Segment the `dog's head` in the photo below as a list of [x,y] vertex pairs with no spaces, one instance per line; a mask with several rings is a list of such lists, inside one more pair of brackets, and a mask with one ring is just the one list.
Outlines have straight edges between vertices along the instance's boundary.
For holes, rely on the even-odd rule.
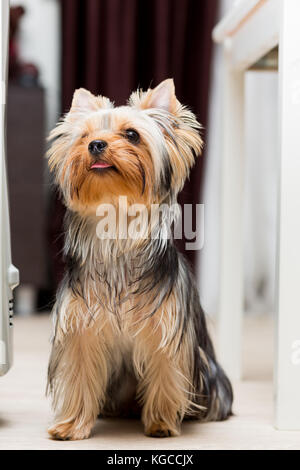
[[169,198],[174,199],[182,187],[194,162],[194,157],[201,152],[202,142],[199,132],[200,126],[192,112],[180,104],[176,98],[173,80],[168,79],[155,88],[145,92],[137,91],[131,95],[127,106],[115,107],[108,98],[94,96],[84,88],[75,91],[70,111],[51,133],[50,138],[53,142],[48,153],[50,170],[54,172],[56,181],[61,189],[68,207],[79,212],[92,209],[102,202],[114,202],[118,196],[127,196],[129,201],[147,204],[158,203]]

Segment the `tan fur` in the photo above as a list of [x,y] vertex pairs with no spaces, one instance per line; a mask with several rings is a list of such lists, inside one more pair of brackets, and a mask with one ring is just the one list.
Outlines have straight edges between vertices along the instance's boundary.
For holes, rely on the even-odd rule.
[[[153,90],[132,93],[128,106],[115,108],[107,98],[97,97],[82,89],[75,92],[71,110],[51,133],[50,138],[54,141],[48,153],[50,170],[54,173],[56,182],[62,191],[65,203],[73,216],[73,225],[67,227],[66,253],[77,262],[77,281],[64,286],[54,309],[56,313],[54,341],[49,365],[49,389],[52,394],[55,413],[55,424],[48,429],[51,436],[58,439],[80,439],[87,438],[99,413],[113,413],[118,403],[130,396],[133,390],[137,393],[133,398],[142,409],[142,418],[147,436],[178,436],[183,417],[203,408],[195,403],[192,364],[198,352],[206,360],[204,350],[195,351],[190,348],[196,341],[192,320],[185,321],[181,311],[183,272],[178,274],[178,279],[168,294],[162,294],[161,301],[159,288],[155,287],[151,293],[147,288],[149,279],[143,270],[143,262],[148,264],[150,259],[139,258],[140,253],[151,259],[152,251],[149,228],[142,231],[139,240],[99,240],[96,236],[96,208],[101,203],[111,203],[118,209],[118,196],[127,196],[128,204],[139,203],[145,204],[150,218],[150,204],[173,205],[194,163],[194,154],[201,153],[202,141],[198,131],[200,127],[194,115],[177,101],[173,81],[166,81]],[[100,174],[91,170],[93,159],[88,149],[89,143],[96,139],[106,140],[107,148],[100,158],[115,168]],[[126,138],[126,129],[138,129],[140,140],[137,146]],[[155,223],[160,237],[155,256],[164,251],[166,243],[160,234],[164,224]],[[123,389],[114,403],[109,403],[111,397],[106,397],[109,387],[113,390]],[[136,294],[135,278],[139,279],[141,293],[145,287],[146,294]],[[127,383],[117,384],[127,372]],[[137,387],[129,381],[132,375],[137,382]]]
[[53,347],[52,358],[55,364],[55,355],[62,349],[57,366],[53,405],[56,410],[55,423],[49,430],[50,435],[57,438],[74,440],[88,437],[99,411],[99,407],[104,399],[108,375],[109,356],[106,345],[93,328],[88,328],[83,331],[69,332],[65,334],[59,334]]
[[[91,312],[90,307],[97,305],[92,296],[89,300],[89,309],[82,299],[77,299],[70,293],[66,298],[66,302],[57,325],[57,330],[52,352],[51,363],[55,370],[53,405],[56,411],[55,424],[49,428],[50,436],[60,439],[80,439],[89,437],[92,428],[97,416],[102,410],[109,373],[119,369],[124,351],[130,351],[135,372],[139,380],[137,399],[143,408],[142,417],[146,435],[155,435],[154,429],[166,428],[171,436],[179,435],[180,423],[186,413],[193,413],[193,405],[189,397],[192,392],[188,339],[179,346],[180,337],[172,338],[172,331],[176,332],[176,299],[174,293],[154,317],[146,318],[143,309],[132,309],[132,304],[124,303],[118,317],[99,308]],[[145,305],[145,299],[137,299],[137,305]]]

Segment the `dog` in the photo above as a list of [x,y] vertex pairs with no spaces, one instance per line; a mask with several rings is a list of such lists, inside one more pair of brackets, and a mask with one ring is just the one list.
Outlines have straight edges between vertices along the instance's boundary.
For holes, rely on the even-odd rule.
[[[169,232],[177,214],[169,210],[188,177],[196,156],[200,154],[203,144],[200,134],[201,127],[194,114],[177,100],[173,79],[167,79],[155,88],[133,92],[126,106],[115,107],[108,98],[94,95],[84,89],[76,90],[70,110],[50,134],[49,166],[67,209],[65,220],[65,255],[67,271],[59,289],[54,309],[55,328],[48,370],[48,392],[51,396],[56,419],[48,431],[52,438],[76,440],[88,438],[98,416],[140,416],[147,436],[159,437],[178,436],[183,418],[195,418],[205,421],[226,419],[231,415],[233,396],[231,384],[216,359],[193,277],[185,258],[177,250]],[[149,224],[139,221],[140,229],[134,237],[120,236],[124,223],[133,222],[132,214],[121,208],[120,199],[126,198],[127,204],[146,208],[148,215],[152,206],[157,208],[150,234]],[[99,227],[99,207],[111,207],[118,210],[114,225],[116,236],[104,234],[103,224]]]

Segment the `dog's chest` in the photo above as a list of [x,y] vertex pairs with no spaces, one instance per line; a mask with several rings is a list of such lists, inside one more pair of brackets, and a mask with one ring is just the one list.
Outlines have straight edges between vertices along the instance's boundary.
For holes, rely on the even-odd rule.
[[99,266],[92,275],[93,283],[94,300],[110,319],[114,321],[115,325],[123,335],[127,335],[129,330],[131,330],[133,325],[140,320],[142,313],[146,304],[146,297],[141,287],[143,283],[143,275],[142,271],[132,259],[123,259],[114,260],[109,264]]

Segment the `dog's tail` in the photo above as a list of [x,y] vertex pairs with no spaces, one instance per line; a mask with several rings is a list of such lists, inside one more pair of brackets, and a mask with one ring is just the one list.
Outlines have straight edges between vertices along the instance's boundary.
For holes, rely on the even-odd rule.
[[201,320],[199,323],[200,327],[197,333],[197,339],[194,356],[194,388],[197,392],[195,397],[197,404],[205,407],[200,412],[199,418],[206,421],[219,421],[224,420],[232,415],[233,392],[231,384],[229,379],[220,365],[217,361],[214,350],[213,345],[207,330],[204,315],[202,311]]
[[233,392],[231,384],[228,378],[222,368],[215,359],[208,357],[208,363],[209,363],[206,375],[203,378],[204,383],[203,385],[206,409],[203,414],[203,419],[206,421],[219,421],[224,420],[231,416],[232,414]]

